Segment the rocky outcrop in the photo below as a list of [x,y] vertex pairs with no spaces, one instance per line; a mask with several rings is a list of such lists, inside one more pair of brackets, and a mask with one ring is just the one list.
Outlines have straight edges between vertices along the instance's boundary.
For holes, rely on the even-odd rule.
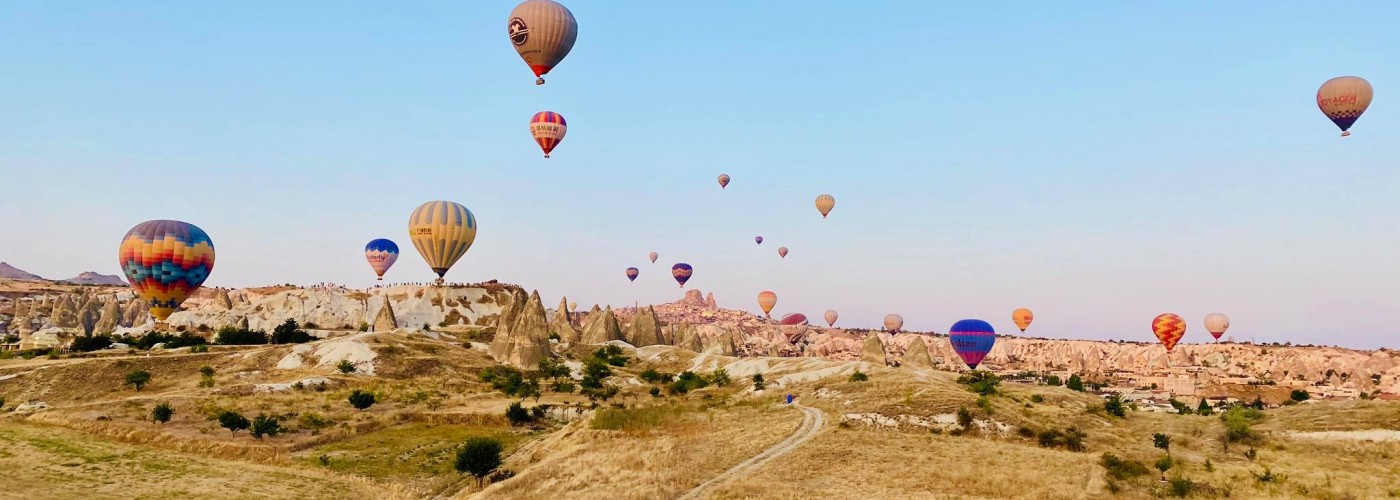
[[372,331],[379,332],[397,330],[398,325],[394,315],[392,302],[386,299],[375,316],[371,325]]
[[569,310],[567,298],[561,298],[561,301],[555,312],[554,317],[549,326],[549,330],[553,333],[559,336],[560,342],[572,345],[578,343],[582,336],[582,332],[575,327],[570,320]]
[[516,314],[505,341],[502,355],[497,356],[496,346],[493,342],[493,356],[499,362],[523,369],[536,369],[540,361],[551,356],[548,326],[544,307],[537,291],[530,295],[528,300]]
[[912,335],[912,340],[906,349],[901,360],[901,367],[913,369],[933,369],[933,363],[928,351],[927,345],[921,335]]
[[48,327],[65,328],[76,328],[78,325],[78,319],[76,311],[76,307],[70,295],[65,294],[60,296],[50,312]]
[[649,307],[634,317],[627,331],[625,339],[628,343],[636,347],[666,344],[654,308]]
[[82,329],[84,334],[91,334],[101,316],[101,310],[98,304],[100,299],[94,295],[86,297],[78,308],[77,315],[77,326]]
[[121,312],[117,300],[115,296],[109,296],[103,305],[99,317],[90,332],[96,334],[109,334],[120,327],[120,320]]
[[614,340],[624,340],[621,328],[610,306],[601,311],[588,315],[580,343],[589,345],[602,343]]
[[509,358],[512,342],[511,332],[518,316],[523,311],[528,300],[522,290],[512,290],[497,320],[496,331],[489,350],[492,357],[499,361]]
[[887,363],[887,358],[884,346],[877,333],[871,332],[866,337],[862,345],[861,361],[884,367]]
[[719,309],[713,293],[707,294],[705,300],[705,308],[713,311]]
[[148,322],[151,318],[149,312],[149,305],[143,300],[136,299],[128,301],[123,311],[122,316],[121,326],[126,327],[132,327],[142,325]]
[[738,351],[735,341],[735,335],[731,332],[726,332],[708,341],[701,352],[707,354],[729,356],[736,356]]
[[695,326],[688,323],[683,323],[679,325],[673,325],[669,331],[668,336],[674,346],[692,351],[698,353],[703,351],[704,346],[699,333]]
[[212,309],[227,311],[233,309],[233,302],[227,290],[225,289],[219,289],[217,294],[211,305]]

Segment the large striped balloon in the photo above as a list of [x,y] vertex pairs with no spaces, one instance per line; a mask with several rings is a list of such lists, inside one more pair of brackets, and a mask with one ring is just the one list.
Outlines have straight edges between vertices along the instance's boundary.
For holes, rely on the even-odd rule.
[[550,0],[526,0],[517,6],[511,13],[508,23],[508,33],[514,47],[537,77],[536,84],[541,85],[546,83],[542,76],[555,67],[571,50],[577,38],[577,23],[571,12],[561,4]]
[[550,111],[542,111],[534,115],[530,122],[530,131],[532,136],[544,153],[545,158],[550,158],[550,154],[566,135],[567,127],[565,119],[560,114]]
[[807,317],[801,313],[791,313],[784,316],[780,319],[779,324],[788,326],[793,325],[804,325],[808,323]]
[[440,277],[436,280],[441,285],[445,274],[471,247],[477,234],[477,221],[472,213],[465,207],[457,203],[448,201],[430,201],[419,206],[413,211],[408,224],[410,238],[420,254],[432,270]]
[[384,275],[396,261],[399,254],[399,249],[396,243],[387,239],[380,238],[370,241],[365,248],[365,255],[368,262],[377,275],[380,281]]
[[976,369],[990,351],[995,343],[995,332],[992,326],[985,321],[974,319],[965,319],[957,322],[950,328],[949,336],[951,346],[961,359],[972,369]]
[[119,264],[132,287],[142,299],[150,303],[150,311],[157,321],[165,321],[208,277],[215,262],[215,250],[212,241],[204,231],[189,223],[170,220],[151,220],[139,224],[126,233],[119,247]]
[[683,288],[685,284],[690,278],[692,276],[693,270],[691,265],[684,263],[678,263],[672,266],[672,271],[673,277],[679,284]]
[[639,269],[635,267],[630,267],[626,269],[625,273],[629,281],[634,281],[639,275]]
[[1186,328],[1186,324],[1183,318],[1177,314],[1169,313],[1166,313],[1156,316],[1152,322],[1153,333],[1166,348],[1170,353],[1184,335]]
[[1346,136],[1350,135],[1349,129],[1366,110],[1371,102],[1373,95],[1373,90],[1369,82],[1362,78],[1354,76],[1346,76],[1331,79],[1324,83],[1317,92],[1317,103],[1321,111],[1343,131],[1341,135]]
[[763,291],[758,294],[757,299],[760,308],[764,311],[765,315],[770,314],[777,301],[777,297],[775,293],[771,291]]

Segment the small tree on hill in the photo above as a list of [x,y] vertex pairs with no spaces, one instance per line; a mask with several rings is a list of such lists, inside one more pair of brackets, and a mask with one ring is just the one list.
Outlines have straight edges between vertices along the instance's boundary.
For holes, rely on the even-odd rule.
[[1104,410],[1110,415],[1122,418],[1126,418],[1126,408],[1120,395],[1116,394],[1112,394],[1104,401]]
[[262,439],[263,435],[274,437],[280,434],[283,430],[279,422],[275,417],[271,417],[260,413],[252,422],[250,434],[256,439]]
[[1059,386],[1064,385],[1060,377],[1056,375],[1050,375],[1045,382],[1049,386]]
[[1209,416],[1213,414],[1213,409],[1208,403],[1206,399],[1202,398],[1198,406],[1197,411],[1198,415],[1205,416]]
[[356,372],[357,370],[356,364],[352,362],[347,359],[343,359],[337,363],[336,367],[340,372],[344,374],[348,374]]
[[143,369],[137,369],[128,373],[125,378],[125,384],[134,386],[137,392],[140,392],[143,387],[148,384],[152,377],[150,373]]
[[1166,473],[1173,465],[1173,461],[1171,457],[1167,456],[1163,456],[1156,461],[1154,467],[1161,472],[1162,481],[1166,481]]
[[301,329],[299,324],[293,319],[289,318],[274,329],[272,336],[271,342],[275,344],[302,343],[308,342],[312,339],[308,332]]
[[359,410],[364,410],[370,407],[376,403],[376,398],[374,393],[356,389],[349,395],[348,400],[352,406]]
[[167,402],[164,402],[157,405],[152,411],[152,418],[153,422],[166,423],[171,419],[174,413],[173,407]]
[[1290,400],[1300,402],[1310,399],[1310,394],[1306,390],[1298,389],[1293,389],[1290,394]]
[[505,415],[510,423],[513,425],[518,425],[528,423],[532,421],[532,418],[529,411],[524,408],[520,402],[512,402],[506,410]]
[[1154,447],[1164,450],[1169,457],[1170,455],[1170,449],[1171,439],[1168,435],[1161,433],[1154,433],[1152,437]]
[[458,472],[471,474],[477,478],[477,486],[481,487],[483,479],[502,464],[501,455],[503,447],[500,441],[492,438],[478,437],[467,440],[458,451],[454,466]]
[[721,387],[727,386],[732,382],[726,369],[718,368],[711,374],[711,380],[714,385]]
[[218,420],[223,428],[229,429],[234,436],[240,431],[246,430],[250,427],[250,423],[248,419],[237,412],[231,411],[223,411],[218,416]]
[[761,391],[765,389],[765,383],[763,375],[760,373],[755,373],[752,378],[753,383],[755,391]]
[[1083,381],[1078,374],[1073,374],[1064,385],[1071,390],[1082,392],[1085,390]]

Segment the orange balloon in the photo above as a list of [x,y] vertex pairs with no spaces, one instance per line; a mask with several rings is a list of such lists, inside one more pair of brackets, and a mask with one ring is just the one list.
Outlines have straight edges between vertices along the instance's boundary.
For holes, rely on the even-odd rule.
[[1154,334],[1170,353],[1184,335],[1186,328],[1186,323],[1182,317],[1173,313],[1165,313],[1155,317],[1152,323],[1152,327]]
[[1034,316],[1031,310],[1027,308],[1018,308],[1012,312],[1012,319],[1023,334],[1033,321]]
[[777,301],[777,297],[775,293],[771,291],[762,291],[758,296],[758,303],[765,314],[770,314]]

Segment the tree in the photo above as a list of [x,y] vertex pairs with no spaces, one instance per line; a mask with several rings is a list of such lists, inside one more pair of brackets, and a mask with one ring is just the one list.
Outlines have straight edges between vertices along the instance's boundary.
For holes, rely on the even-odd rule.
[[140,392],[143,387],[148,384],[152,377],[150,373],[143,369],[137,369],[128,373],[125,378],[125,384],[134,386],[137,392]]
[[1156,461],[1154,465],[1156,469],[1160,471],[1162,475],[1162,480],[1166,482],[1166,473],[1173,465],[1173,460],[1168,456],[1163,456]]
[[1290,394],[1290,398],[1292,401],[1301,402],[1310,399],[1310,394],[1306,390],[1298,389],[1293,389]]
[[218,420],[223,428],[229,429],[234,436],[240,431],[246,430],[250,427],[250,423],[248,419],[237,412],[231,411],[223,411],[218,416]]
[[215,370],[211,367],[207,365],[202,366],[199,371],[202,377],[211,377],[215,374]]
[[1082,380],[1078,374],[1073,374],[1068,380],[1065,385],[1068,388],[1072,390],[1082,392],[1085,390],[1084,385]]
[[172,417],[174,413],[173,407],[167,402],[163,402],[154,407],[152,411],[152,421],[160,423],[167,423]]
[[721,387],[728,386],[731,382],[730,377],[726,369],[718,368],[711,374],[711,380],[714,385]]
[[1257,395],[1254,401],[1249,404],[1249,407],[1258,410],[1262,410],[1266,407],[1262,400],[1262,396]]
[[1104,401],[1104,410],[1110,415],[1122,418],[1126,418],[1126,408],[1120,395],[1116,394],[1112,394]]
[[517,425],[531,422],[532,420],[531,416],[528,410],[524,409],[520,402],[512,402],[506,410],[505,415],[510,423],[513,425]]
[[349,395],[348,400],[351,405],[357,409],[364,410],[376,403],[376,398],[374,393],[356,389]]
[[301,329],[299,324],[294,319],[288,318],[274,329],[270,343],[278,344],[299,343],[309,342],[312,338],[307,332]]
[[1199,404],[1197,409],[1197,413],[1202,416],[1209,416],[1213,414],[1213,409],[1208,403],[1206,399],[1202,398]]
[[1222,443],[1227,451],[1229,443],[1252,440],[1255,436],[1252,427],[1252,420],[1261,416],[1260,411],[1238,407],[1232,407],[1221,414],[1221,420],[1225,427],[1225,438]]
[[864,373],[857,370],[850,375],[848,379],[851,382],[863,382],[868,380],[868,376]]
[[471,474],[477,478],[477,486],[480,487],[484,478],[502,464],[501,455],[503,447],[501,442],[495,438],[477,437],[467,440],[459,450],[456,457],[455,468],[458,472]]
[[765,383],[763,375],[760,373],[755,373],[752,378],[753,382],[755,391],[762,391],[765,387]]
[[263,414],[259,414],[252,423],[250,432],[253,437],[260,440],[264,435],[274,437],[280,434],[283,430],[280,425],[280,423],[275,417],[271,417]]
[[959,408],[956,415],[959,426],[964,430],[970,430],[973,424],[973,416],[966,406]]
[[1001,381],[1000,377],[988,371],[973,371],[959,377],[957,382],[966,386],[972,391],[984,396],[996,395],[998,392],[998,386]]
[[1161,433],[1155,433],[1152,437],[1154,447],[1164,450],[1169,457],[1170,455],[1170,449],[1171,439],[1168,435]]
[[1064,385],[1060,377],[1056,375],[1050,375],[1045,382],[1049,386],[1059,386]]
[[349,374],[355,372],[357,369],[356,364],[352,362],[347,359],[343,359],[338,362],[336,366],[339,371],[343,374]]

